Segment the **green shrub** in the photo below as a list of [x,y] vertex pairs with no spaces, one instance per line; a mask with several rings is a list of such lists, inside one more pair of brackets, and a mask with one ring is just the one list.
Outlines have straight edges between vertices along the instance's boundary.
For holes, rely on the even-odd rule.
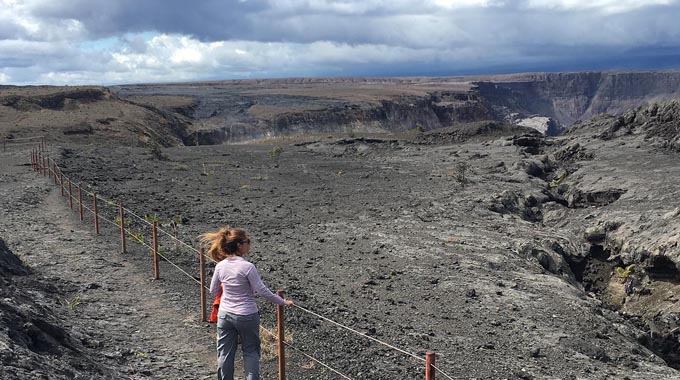
[[280,156],[283,152],[283,148],[276,146],[270,150],[269,155],[272,159],[278,160]]
[[625,279],[633,272],[635,265],[636,264],[631,264],[625,267],[616,267],[615,270],[616,273],[620,278]]

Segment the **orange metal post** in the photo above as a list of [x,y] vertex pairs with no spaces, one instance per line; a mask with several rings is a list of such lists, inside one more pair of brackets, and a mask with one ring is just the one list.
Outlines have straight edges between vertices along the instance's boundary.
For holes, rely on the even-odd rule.
[[79,211],[80,221],[83,221],[83,208],[82,197],[81,188],[80,184],[78,185],[77,186],[78,195]]
[[153,248],[153,264],[154,280],[158,280],[159,278],[159,271],[158,252],[157,229],[157,222],[154,221],[152,226]]
[[60,186],[61,196],[64,196],[64,187],[63,178],[63,174],[60,169],[59,171],[60,179]]
[[69,202],[71,210],[73,210],[73,198],[71,181],[69,178],[68,183],[68,190]]
[[435,363],[435,353],[427,350],[426,354],[426,358],[425,379],[428,380],[435,380],[435,371],[434,367]]
[[95,230],[96,234],[99,234],[99,222],[98,215],[97,198],[96,193],[93,193],[93,198],[94,220]]
[[124,209],[122,201],[120,201],[119,204],[119,213],[120,223],[121,239],[122,253],[125,254],[126,252],[126,241],[125,224],[125,220]]
[[206,297],[204,283],[205,270],[204,267],[204,248],[201,247],[199,253],[199,270],[200,292],[200,322],[206,322]]
[[[286,373],[285,348],[284,344],[285,340],[284,331],[284,305],[277,305],[277,326],[278,348],[278,380],[286,380]],[[277,295],[283,298],[283,290],[277,290]]]

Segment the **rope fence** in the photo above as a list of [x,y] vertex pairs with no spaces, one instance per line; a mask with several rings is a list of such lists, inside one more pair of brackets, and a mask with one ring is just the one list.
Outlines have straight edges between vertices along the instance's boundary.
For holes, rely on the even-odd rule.
[[[7,145],[13,146],[20,145],[18,146],[29,145],[37,145],[37,149],[42,152],[47,151],[47,144],[45,136],[36,136],[19,138],[9,137],[7,136],[2,139],[3,147],[3,152],[7,151]],[[21,141],[23,142],[16,142]]]
[[[123,205],[122,201],[116,203],[84,188],[81,182],[77,186],[77,194],[73,193],[72,179],[64,175],[62,170],[55,160],[44,154],[47,150],[46,142],[43,136],[22,139],[39,139],[39,146],[32,151],[30,156],[32,169],[46,177],[53,178],[54,185],[59,187],[62,196],[68,197],[69,205],[72,211],[76,202],[81,221],[83,221],[83,209],[92,214],[96,233],[100,234],[99,225],[100,219],[120,230],[122,253],[126,253],[126,237],[131,237],[132,241],[140,244],[149,250],[153,258],[154,279],[159,279],[159,257],[167,263],[199,285],[201,301],[200,314],[200,322],[206,322],[205,290],[209,290],[204,281],[205,273],[204,258],[216,263],[216,261],[204,253],[203,249],[197,249],[158,226],[157,217],[142,217]],[[450,380],[455,379],[435,365],[435,353],[428,350],[424,358],[364,333],[296,304],[294,308],[318,318],[335,326],[389,348],[425,364],[425,380],[435,380],[435,372]],[[285,346],[318,364],[344,379],[353,380],[347,375],[285,341],[283,325],[284,319],[283,306],[277,305],[277,334],[263,327],[262,330],[277,338],[279,367],[279,380],[285,380]],[[171,241],[197,254],[199,259],[199,279],[179,266],[159,249],[158,231]],[[128,222],[144,227],[152,227],[152,244],[147,244],[141,231],[134,231]],[[84,204],[82,193],[92,200],[92,209]],[[98,199],[102,205],[110,206],[103,213],[97,206]],[[279,289],[278,294],[282,296],[283,292]],[[132,219],[125,218],[131,215]]]

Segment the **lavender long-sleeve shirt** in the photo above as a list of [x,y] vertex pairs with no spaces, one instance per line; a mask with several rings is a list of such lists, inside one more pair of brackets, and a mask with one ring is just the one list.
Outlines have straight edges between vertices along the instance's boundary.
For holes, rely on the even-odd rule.
[[220,302],[219,312],[227,312],[231,314],[242,315],[246,315],[258,312],[258,309],[254,299],[255,294],[261,295],[272,303],[283,305],[284,301],[281,297],[271,292],[263,283],[255,266],[241,257],[237,256],[223,260],[216,265],[214,274],[211,281],[210,292],[216,297],[219,293],[221,283],[223,291]]

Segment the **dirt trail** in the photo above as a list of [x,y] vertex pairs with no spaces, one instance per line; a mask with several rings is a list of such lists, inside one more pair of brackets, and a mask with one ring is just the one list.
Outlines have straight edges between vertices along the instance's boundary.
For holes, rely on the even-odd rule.
[[84,223],[79,222],[77,213],[69,212],[67,199],[61,197],[58,188],[50,186],[48,180],[34,173],[25,164],[28,153],[16,151],[2,156],[3,171],[0,191],[3,201],[3,213],[0,234],[14,253],[39,276],[54,282],[67,284],[61,300],[51,300],[55,307],[63,309],[72,334],[88,336],[87,346],[100,355],[91,359],[107,367],[126,373],[130,379],[161,379],[212,378],[214,373],[213,325],[199,324],[195,310],[188,310],[174,302],[184,296],[166,290],[162,280],[152,282],[150,273],[144,273],[120,253],[120,248],[110,237],[96,236],[87,217]]

